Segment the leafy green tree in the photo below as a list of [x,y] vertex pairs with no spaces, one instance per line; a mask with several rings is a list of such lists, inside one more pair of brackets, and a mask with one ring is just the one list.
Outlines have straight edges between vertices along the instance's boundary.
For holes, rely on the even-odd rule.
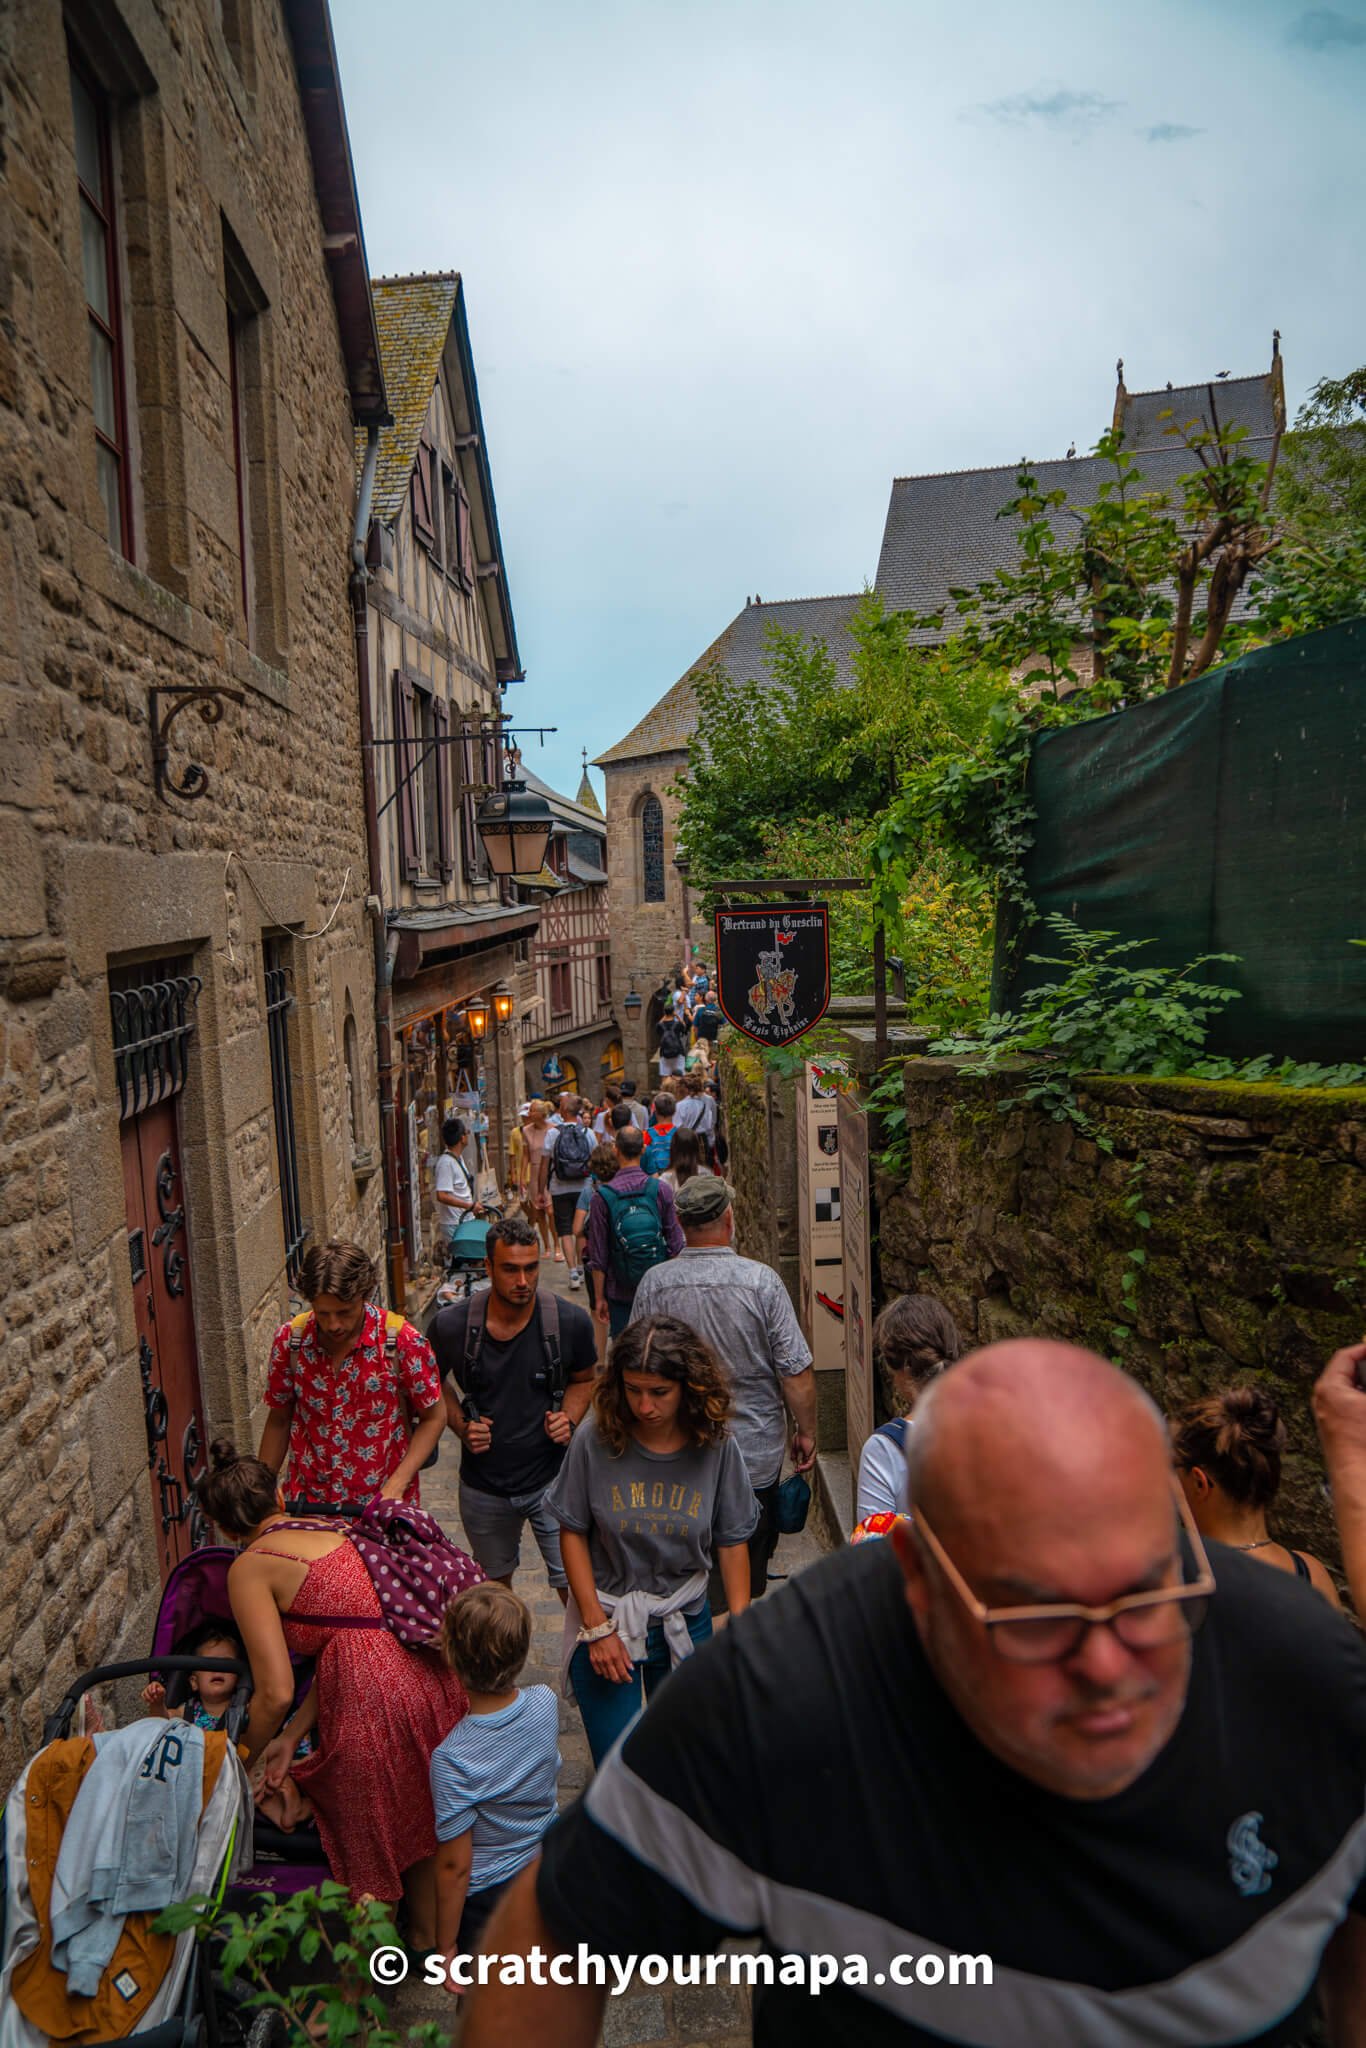
[[1316,384],[1282,445],[1272,499],[1272,517],[1280,541],[1253,590],[1256,612],[1251,638],[1282,637],[1366,616],[1366,369],[1364,365],[1340,379],[1322,379]]

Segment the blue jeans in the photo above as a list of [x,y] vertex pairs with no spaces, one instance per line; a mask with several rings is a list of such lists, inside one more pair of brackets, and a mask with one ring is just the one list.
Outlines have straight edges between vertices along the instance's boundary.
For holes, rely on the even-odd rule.
[[[645,1658],[635,1663],[631,1680],[624,1682],[603,1678],[592,1667],[589,1644],[579,1644],[571,1658],[570,1677],[595,1766],[599,1766],[618,1737],[628,1728],[670,1673],[671,1665],[662,1622],[652,1626],[647,1633]],[[713,1634],[710,1610],[704,1605],[700,1612],[687,1618],[688,1631],[695,1645],[703,1643]]]

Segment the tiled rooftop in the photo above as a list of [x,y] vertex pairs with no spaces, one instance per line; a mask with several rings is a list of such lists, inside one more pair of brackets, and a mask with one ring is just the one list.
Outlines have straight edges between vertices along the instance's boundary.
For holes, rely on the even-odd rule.
[[[875,585],[888,611],[951,612],[950,588],[975,586],[1000,569],[1015,569],[1018,559],[1016,524],[997,515],[1015,494],[1020,462],[998,467],[897,478],[893,481]],[[1136,452],[1144,488],[1175,493],[1178,479],[1196,467],[1191,453],[1166,429],[1209,418],[1208,385],[1123,395],[1125,445]],[[1213,387],[1220,422],[1243,425],[1249,432],[1239,451],[1263,461],[1270,456],[1278,401],[1271,376],[1216,382]],[[1114,475],[1113,465],[1088,457],[1027,463],[1043,491],[1066,490],[1070,506],[1085,509],[1097,504],[1100,483]],[[1050,518],[1059,539],[1075,537],[1075,524],[1065,508]],[[928,629],[911,637],[929,645],[942,636]]]
[[[395,518],[403,506],[451,322],[460,282],[458,272],[373,279],[372,290],[385,379],[394,425],[381,431],[373,499],[373,516],[387,523]],[[358,436],[358,461],[364,453],[364,437]]]
[[698,708],[694,679],[698,671],[718,662],[734,681],[768,685],[773,680],[767,665],[769,625],[824,643],[834,661],[840,683],[852,682],[853,643],[849,631],[849,621],[861,598],[861,594],[842,595],[770,602],[757,600],[747,605],[625,738],[597,758],[595,765],[604,766],[649,755],[686,750],[697,724]]

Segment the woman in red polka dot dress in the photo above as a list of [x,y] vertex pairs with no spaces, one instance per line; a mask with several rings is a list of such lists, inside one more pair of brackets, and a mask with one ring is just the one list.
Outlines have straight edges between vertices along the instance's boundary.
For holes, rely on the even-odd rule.
[[[435,1822],[430,1789],[431,1754],[468,1710],[465,1692],[434,1650],[404,1647],[386,1626],[364,1561],[337,1525],[288,1526],[273,1472],[254,1458],[239,1457],[229,1443],[213,1444],[210,1473],[197,1488],[203,1508],[226,1535],[244,1545],[227,1578],[231,1605],[252,1670],[254,1690],[246,1735],[248,1763],[260,1784],[281,1785],[287,1773],[313,1804],[324,1851],[336,1877],[352,1891],[392,1903],[407,1900],[409,1942],[419,1949],[435,1948]],[[315,1681],[301,1706],[281,1731],[295,1691],[290,1653],[316,1658]],[[294,1761],[297,1743],[312,1730],[315,1753]],[[471,1560],[471,1584],[483,1576]]]

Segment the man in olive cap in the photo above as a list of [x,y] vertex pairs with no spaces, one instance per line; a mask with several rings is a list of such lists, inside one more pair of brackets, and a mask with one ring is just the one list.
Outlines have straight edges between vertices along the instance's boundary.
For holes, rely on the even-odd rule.
[[[793,1423],[792,1460],[797,1472],[807,1473],[815,1463],[815,1388],[811,1354],[782,1281],[770,1267],[735,1252],[733,1192],[719,1175],[691,1176],[677,1191],[676,1208],[685,1243],[678,1256],[647,1271],[636,1292],[631,1320],[662,1314],[679,1317],[711,1345],[730,1377],[733,1404],[731,1426],[760,1505],[760,1520],[749,1543],[752,1599],[765,1593],[769,1563],[778,1539],[776,1506],[790,1414]],[[724,1605],[713,1587],[713,1607]]]

